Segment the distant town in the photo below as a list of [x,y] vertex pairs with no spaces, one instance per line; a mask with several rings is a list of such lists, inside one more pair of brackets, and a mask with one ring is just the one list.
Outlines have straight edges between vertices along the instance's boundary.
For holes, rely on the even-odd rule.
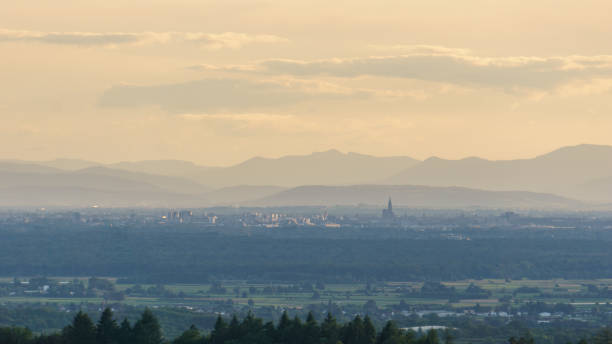
[[96,206],[78,209],[42,208],[23,210],[8,209],[0,210],[0,224],[8,225],[67,224],[80,226],[117,228],[136,226],[183,226],[195,229],[232,229],[248,228],[265,230],[277,228],[328,229],[392,228],[401,229],[450,231],[454,229],[485,228],[542,229],[612,229],[612,212],[584,212],[493,209],[428,209],[401,207],[395,208],[390,197],[385,207],[375,208],[370,206],[340,207],[309,207],[259,208],[223,207],[190,209],[136,208],[102,208]]

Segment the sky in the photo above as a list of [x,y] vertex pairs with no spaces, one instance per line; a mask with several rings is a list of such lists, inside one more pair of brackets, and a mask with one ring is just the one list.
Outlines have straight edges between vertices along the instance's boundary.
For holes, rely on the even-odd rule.
[[0,14],[0,158],[35,160],[75,158],[106,162],[167,159],[189,160],[204,165],[231,165],[255,156],[274,157],[332,149],[382,156],[405,155],[420,159],[432,156],[454,159],[472,156],[496,159],[529,158],[564,146],[585,143],[612,145],[612,20],[612,1],[577,1],[551,0],[515,1],[490,0],[364,1],[226,0],[222,1],[150,0],[73,0],[43,1],[31,0],[6,2]]

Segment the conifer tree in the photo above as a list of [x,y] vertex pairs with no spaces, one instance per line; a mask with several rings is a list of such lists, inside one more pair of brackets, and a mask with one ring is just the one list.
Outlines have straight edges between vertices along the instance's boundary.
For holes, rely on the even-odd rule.
[[227,336],[226,340],[230,341],[239,339],[241,336],[241,328],[240,323],[236,315],[234,314],[230,322],[228,329]]
[[361,342],[364,344],[375,344],[376,340],[376,330],[370,318],[367,314],[364,319],[364,337]]
[[292,344],[303,344],[304,335],[303,330],[304,330],[302,322],[300,318],[296,315],[292,321],[292,323],[290,329],[288,341],[287,343]]
[[612,344],[612,330],[608,326],[600,331],[599,332],[594,338],[594,343],[597,344]]
[[224,343],[227,337],[228,327],[227,323],[224,320],[221,316],[222,315],[218,315],[213,330],[210,335],[210,343],[213,344],[220,344]]
[[437,332],[435,329],[430,329],[427,333],[425,339],[424,344],[439,344],[439,340]]
[[321,325],[321,332],[322,342],[325,344],[336,344],[340,338],[339,328],[335,318],[330,314],[332,313],[328,313]]
[[393,321],[389,321],[383,328],[378,337],[377,344],[397,344],[401,343],[401,332]]
[[364,326],[363,321],[359,315],[358,315],[344,327],[343,334],[342,342],[346,344],[363,344],[363,339],[365,338],[364,333]]
[[163,338],[160,325],[157,319],[149,309],[147,308],[143,313],[140,320],[138,320],[134,326],[133,331],[134,344],[159,344],[163,343]]
[[313,312],[309,312],[307,318],[304,328],[303,343],[306,344],[319,344],[320,338],[320,328],[312,313]]
[[27,328],[11,326],[12,327],[0,327],[0,343],[7,344],[22,344],[31,343],[34,337],[33,333]]
[[71,325],[65,327],[63,332],[63,336],[67,344],[96,344],[96,329],[92,321],[89,316],[81,311],[79,311],[75,316]]
[[130,323],[128,319],[124,318],[118,330],[117,335],[117,340],[118,344],[129,344],[133,343],[133,331]]
[[113,318],[112,312],[110,308],[106,308],[103,312],[96,326],[96,343],[101,344],[116,344],[118,341],[118,335],[119,327],[116,322]]
[[453,344],[454,340],[454,338],[450,330],[447,327],[444,332],[444,343],[447,344]]
[[191,325],[189,329],[185,331],[171,343],[175,344],[199,344],[202,342],[203,338],[199,330],[193,325]]
[[276,340],[277,342],[286,343],[290,340],[292,321],[290,320],[286,311],[285,310],[282,314],[277,327],[276,334]]

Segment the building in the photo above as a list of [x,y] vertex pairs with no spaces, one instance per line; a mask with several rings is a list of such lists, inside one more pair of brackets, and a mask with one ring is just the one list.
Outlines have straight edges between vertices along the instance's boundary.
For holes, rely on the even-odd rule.
[[392,201],[390,197],[389,198],[387,208],[382,210],[382,219],[385,220],[393,220],[395,217],[395,215],[393,211]]

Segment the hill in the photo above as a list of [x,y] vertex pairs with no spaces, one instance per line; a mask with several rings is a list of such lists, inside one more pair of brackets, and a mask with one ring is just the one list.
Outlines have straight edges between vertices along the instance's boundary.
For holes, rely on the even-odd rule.
[[377,157],[353,153],[344,153],[334,150],[314,153],[309,155],[293,156],[287,156],[275,159],[262,158],[258,157],[233,166],[212,168],[202,172],[196,180],[203,184],[218,187],[241,185],[274,185],[286,187],[292,187],[302,185],[340,185],[366,183],[387,177],[416,164],[417,160],[407,157]]
[[582,206],[580,202],[550,194],[515,191],[490,191],[456,187],[437,187],[402,185],[353,185],[351,186],[303,186],[286,190],[270,196],[252,202],[253,205],[264,206],[314,206],[357,205],[361,204],[382,206],[387,197],[391,197],[396,205],[415,207],[454,208],[480,207],[487,208],[566,208]]
[[579,146],[565,147],[544,155],[529,159],[498,161],[487,160],[473,157],[459,160],[449,160],[437,158],[430,158],[419,164],[414,165],[383,181],[388,184],[405,184],[439,186],[458,186],[491,190],[525,190],[558,194],[569,197],[593,201],[612,201],[612,194],[602,194],[598,188],[592,186],[595,181],[608,179],[612,177],[612,146],[580,145]]
[[2,162],[0,166],[0,206],[14,207],[49,206],[81,207],[95,205],[110,207],[119,206],[154,206],[193,205],[204,204],[205,200],[203,193],[209,190],[192,181],[180,178],[136,173],[99,167],[95,167],[74,171],[61,170],[45,166],[30,164]]

